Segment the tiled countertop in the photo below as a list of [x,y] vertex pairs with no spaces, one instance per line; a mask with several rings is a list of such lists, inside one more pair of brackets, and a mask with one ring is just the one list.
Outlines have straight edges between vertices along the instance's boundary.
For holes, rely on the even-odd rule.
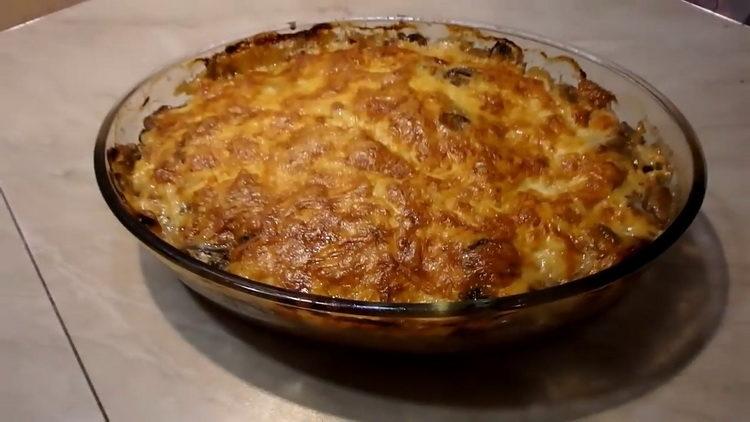
[[[750,257],[750,191],[750,29],[718,18],[678,1],[575,0],[566,2],[530,1],[295,1],[195,0],[188,6],[182,0],[92,0],[0,34],[0,183],[9,206],[0,203],[0,413],[9,420],[325,420],[335,418],[375,420],[531,419],[542,420],[583,417],[595,420],[739,420],[750,414]],[[355,16],[400,15],[495,23],[567,42],[613,60],[643,76],[674,101],[694,125],[708,158],[709,189],[702,213],[684,238],[642,276],[632,294],[597,320],[518,350],[471,358],[470,362],[450,359],[365,356],[301,342],[250,327],[195,298],[163,268],[118,224],[101,199],[93,177],[92,148],[99,124],[114,102],[139,80],[156,69],[198,49],[263,30],[281,27],[288,21],[312,22]]]

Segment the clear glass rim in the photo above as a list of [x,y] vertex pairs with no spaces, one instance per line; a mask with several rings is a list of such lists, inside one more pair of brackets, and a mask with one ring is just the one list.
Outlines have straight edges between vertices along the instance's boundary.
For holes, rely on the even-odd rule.
[[[110,129],[123,103],[145,83],[164,70],[186,61],[180,60],[150,75],[140,82],[118,101],[108,113],[99,129],[94,150],[94,170],[100,191],[110,209],[126,229],[153,251],[174,264],[200,277],[244,295],[249,295],[298,308],[359,316],[388,316],[428,318],[461,316],[486,311],[501,312],[553,302],[603,288],[641,269],[669,248],[687,229],[697,215],[704,199],[707,183],[706,164],[702,149],[693,128],[674,104],[650,84],[635,74],[608,60],[571,46],[559,43],[531,33],[494,25],[454,20],[426,20],[404,16],[355,18],[332,22],[365,23],[375,21],[397,22],[401,21],[442,25],[451,24],[486,30],[546,45],[586,59],[602,66],[646,90],[668,113],[681,129],[690,150],[693,166],[693,178],[685,205],[661,235],[634,253],[610,267],[591,275],[548,288],[515,295],[484,299],[429,303],[394,303],[351,300],[297,292],[241,277],[211,266],[192,257],[160,238],[138,220],[123,203],[109,172],[106,143]],[[219,46],[215,46],[189,56],[189,58],[200,57]],[[248,37],[218,45],[230,45]]]

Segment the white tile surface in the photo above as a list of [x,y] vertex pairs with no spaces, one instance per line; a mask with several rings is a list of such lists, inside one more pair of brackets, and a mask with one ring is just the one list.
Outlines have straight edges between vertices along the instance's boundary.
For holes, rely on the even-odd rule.
[[101,415],[53,309],[13,223],[5,203],[0,196],[0,254],[2,261],[0,268],[0,414],[3,420],[14,421],[36,421],[59,420],[91,421],[102,420]]
[[[676,1],[575,0],[566,2],[530,1],[297,1],[251,2],[240,0],[159,1],[133,0],[127,2],[92,0],[0,36],[0,179],[109,416],[114,420],[311,420],[339,417],[376,420],[388,417],[449,419],[461,416],[487,420],[503,416],[544,419],[587,415],[595,420],[733,420],[750,413],[750,368],[745,362],[750,353],[749,261],[746,248],[750,241],[747,161],[750,157],[750,29],[723,21]],[[702,139],[709,165],[709,191],[702,216],[685,239],[643,277],[641,289],[596,323],[526,350],[461,363],[376,358],[360,363],[336,351],[303,344],[246,327],[198,303],[140,248],[111,215],[99,196],[93,177],[91,152],[98,125],[115,100],[148,73],[195,50],[262,30],[283,26],[286,21],[322,21],[334,18],[397,14],[487,22],[514,27],[573,44],[616,61],[651,81],[682,109]]]

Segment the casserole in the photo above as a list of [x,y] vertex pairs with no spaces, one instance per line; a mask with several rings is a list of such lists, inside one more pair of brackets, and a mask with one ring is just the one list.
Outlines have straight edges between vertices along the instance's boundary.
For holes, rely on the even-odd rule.
[[[348,24],[370,28],[387,25],[408,27],[425,40],[411,36],[418,45],[460,30],[466,39],[473,37],[510,40],[507,50],[512,57],[520,44],[526,65],[542,68],[556,80],[574,83],[581,78],[581,71],[613,93],[618,101],[612,106],[619,118],[635,126],[640,122],[648,127],[644,135],[649,144],[657,142],[670,152],[669,163],[675,175],[670,187],[674,195],[674,212],[666,218],[663,231],[651,242],[626,255],[613,265],[577,279],[539,290],[499,297],[473,293],[431,303],[416,303],[354,300],[311,293],[257,282],[230,273],[211,265],[210,257],[186,254],[163,240],[148,227],[122,195],[122,175],[112,168],[120,154],[114,145],[137,142],[145,121],[157,108],[181,106],[187,99],[185,85],[205,71],[222,72],[226,69],[205,58],[231,54],[242,48],[243,43],[233,43],[200,55],[201,60],[189,60],[158,73],[136,87],[106,119],[94,150],[97,179],[105,199],[123,224],[177,272],[183,282],[209,299],[250,318],[302,334],[354,344],[404,350],[451,350],[510,340],[553,327],[597,311],[611,302],[625,285],[624,279],[642,267],[664,250],[685,230],[697,213],[705,191],[705,173],[702,154],[691,128],[675,108],[649,85],[626,71],[576,50],[516,32],[486,29],[472,30],[445,24],[412,21],[406,25],[388,21],[370,20]],[[463,84],[468,72],[454,72],[457,86]],[[465,118],[456,117],[453,122],[463,123]]]

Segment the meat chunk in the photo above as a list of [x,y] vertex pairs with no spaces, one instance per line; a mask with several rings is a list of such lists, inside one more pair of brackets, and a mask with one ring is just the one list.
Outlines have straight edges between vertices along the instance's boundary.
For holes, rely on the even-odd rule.
[[517,44],[506,38],[498,38],[497,40],[489,50],[487,54],[491,57],[499,57],[508,60],[512,60],[517,63],[523,62],[523,51]]
[[663,225],[667,223],[671,217],[672,207],[672,200],[673,200],[671,191],[666,186],[651,186],[646,191],[642,204],[643,209],[650,214]]
[[470,120],[465,116],[459,113],[449,112],[444,112],[440,114],[439,120],[441,124],[454,131],[460,131],[469,124],[470,124]]
[[470,80],[474,73],[473,69],[465,67],[458,67],[447,70],[442,76],[452,84],[456,86],[461,86],[467,84]]
[[400,34],[402,38],[409,42],[415,43],[420,46],[424,46],[427,45],[427,40],[424,36],[419,33],[414,33],[404,36]]

